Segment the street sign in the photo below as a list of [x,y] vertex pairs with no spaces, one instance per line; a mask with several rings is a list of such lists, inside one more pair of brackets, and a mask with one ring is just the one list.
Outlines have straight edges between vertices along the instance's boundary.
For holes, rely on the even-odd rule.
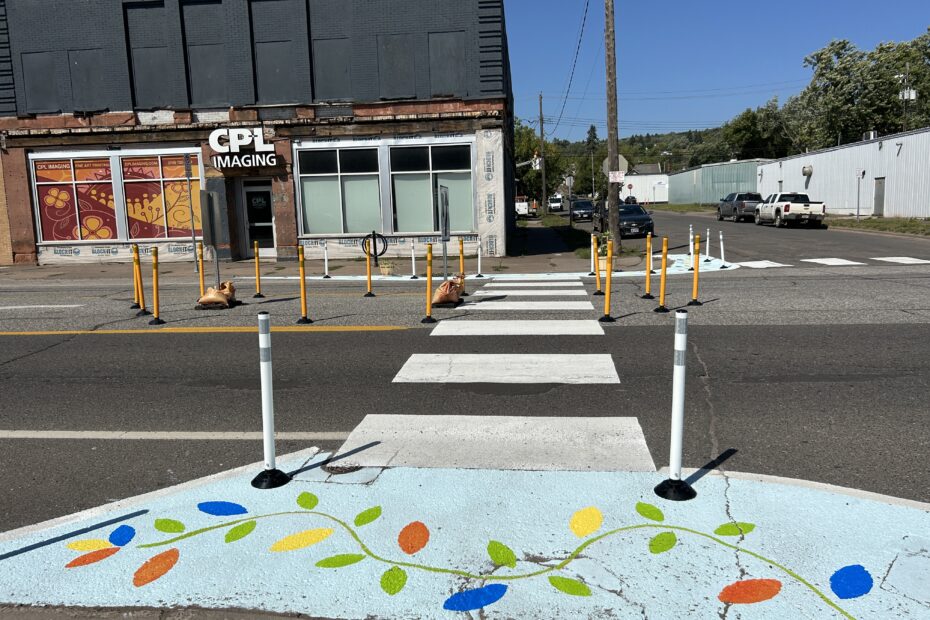
[[625,173],[622,171],[611,171],[609,174],[609,183],[623,183],[625,178]]
[[629,190],[632,190],[634,186],[632,185],[634,184],[628,184],[628,186],[627,186]]

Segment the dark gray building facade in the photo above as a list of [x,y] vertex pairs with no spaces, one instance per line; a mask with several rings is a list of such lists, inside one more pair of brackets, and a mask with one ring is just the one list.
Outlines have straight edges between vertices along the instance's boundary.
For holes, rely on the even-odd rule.
[[0,207],[8,216],[13,259],[18,262],[126,260],[130,244],[171,246],[161,254],[183,259],[192,257],[193,240],[200,235],[199,189],[217,192],[224,209],[222,256],[248,257],[256,240],[264,256],[293,257],[301,244],[312,258],[326,246],[330,256],[358,256],[358,238],[373,229],[389,238],[396,254],[421,253],[439,230],[439,187],[448,189],[453,233],[488,255],[503,255],[512,211],[512,101],[503,0],[0,0],[0,132],[5,186]]

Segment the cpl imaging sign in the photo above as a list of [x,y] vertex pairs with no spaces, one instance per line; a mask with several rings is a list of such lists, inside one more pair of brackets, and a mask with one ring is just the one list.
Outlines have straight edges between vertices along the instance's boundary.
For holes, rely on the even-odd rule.
[[[217,154],[212,157],[212,165],[218,169],[269,167],[279,166],[278,156],[275,154],[273,145],[265,143],[262,129],[230,128],[232,129],[217,129],[210,134],[209,143],[212,150]],[[253,145],[254,151],[240,153],[241,149]]]

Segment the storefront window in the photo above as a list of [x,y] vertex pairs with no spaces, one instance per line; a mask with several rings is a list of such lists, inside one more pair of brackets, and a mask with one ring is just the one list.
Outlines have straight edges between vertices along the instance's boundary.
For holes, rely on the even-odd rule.
[[449,146],[395,147],[391,149],[391,163],[395,232],[434,232],[440,230],[439,211],[437,200],[439,186],[444,186],[449,189],[450,207],[450,229],[456,231],[471,231],[474,227],[474,212],[471,167],[471,148],[466,145]]
[[117,224],[111,172],[109,159],[36,160],[34,168],[38,209],[43,241],[87,241],[115,239],[117,235]]
[[382,231],[378,149],[325,149],[302,151],[299,155],[299,166],[304,227],[305,234],[320,234],[365,233],[373,230]]
[[200,192],[198,157],[191,154],[191,194],[187,190],[184,156],[127,157],[121,159],[130,238],[134,239],[171,238],[191,237],[191,201],[192,197],[195,235],[201,235],[199,192]]

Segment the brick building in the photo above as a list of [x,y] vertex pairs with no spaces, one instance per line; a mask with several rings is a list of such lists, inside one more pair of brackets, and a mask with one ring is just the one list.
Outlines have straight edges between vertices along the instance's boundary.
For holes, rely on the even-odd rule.
[[321,256],[324,242],[331,257],[359,257],[359,238],[375,229],[389,238],[391,254],[409,255],[411,242],[419,255],[440,229],[439,195],[448,195],[450,229],[474,253],[480,236],[485,256],[503,256],[512,222],[512,96],[502,0],[0,0],[0,262],[46,263],[127,260],[131,242],[146,248],[158,245],[166,260],[192,259],[192,236],[200,237],[200,189],[216,193],[221,209],[218,250],[223,258],[249,258],[256,240],[264,257],[293,258],[300,243],[311,257]]

